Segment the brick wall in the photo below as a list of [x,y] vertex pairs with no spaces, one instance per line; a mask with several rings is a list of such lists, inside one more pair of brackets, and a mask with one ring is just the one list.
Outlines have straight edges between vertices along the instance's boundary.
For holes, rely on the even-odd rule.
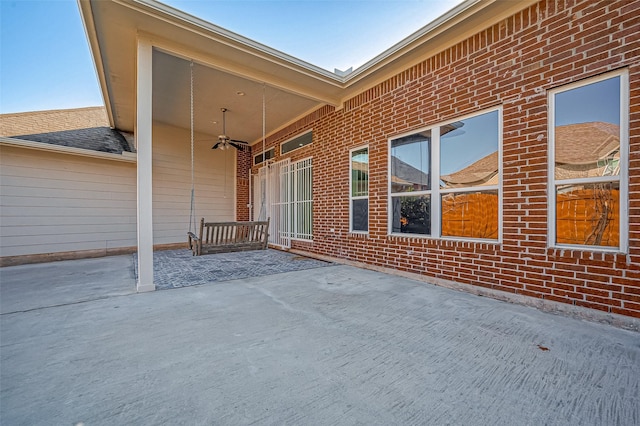
[[[640,1],[577,1],[565,0],[540,2],[347,101],[339,110],[326,106],[269,138],[268,146],[273,146],[312,127],[314,144],[292,153],[292,157],[314,156],[314,240],[312,244],[294,242],[294,246],[315,253],[421,274],[428,278],[441,279],[585,307],[640,318]],[[628,68],[630,85],[629,250],[626,255],[585,250],[565,250],[547,247],[547,90],[622,67]],[[503,107],[503,239],[501,243],[469,242],[387,235],[388,171],[388,141],[390,137],[496,106]],[[370,210],[368,235],[349,234],[349,149],[366,144],[370,145]]]
[[96,127],[108,127],[109,123],[107,117],[105,107],[89,107],[74,109],[41,111],[31,112],[4,114],[0,115],[0,136],[8,137],[80,129]]
[[250,147],[246,147],[244,151],[237,150],[236,165],[236,217],[236,221],[247,221],[250,219],[249,210],[247,206],[250,201],[250,197],[249,190],[250,186],[249,182],[252,163],[252,152]]

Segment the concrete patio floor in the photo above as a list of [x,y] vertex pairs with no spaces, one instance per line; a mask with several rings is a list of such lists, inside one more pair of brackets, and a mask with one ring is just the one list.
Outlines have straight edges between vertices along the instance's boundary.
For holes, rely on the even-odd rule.
[[209,424],[384,425],[640,425],[640,333],[548,313],[385,274],[342,265],[242,279],[136,295],[131,255],[106,258],[0,268],[0,425],[102,425]]

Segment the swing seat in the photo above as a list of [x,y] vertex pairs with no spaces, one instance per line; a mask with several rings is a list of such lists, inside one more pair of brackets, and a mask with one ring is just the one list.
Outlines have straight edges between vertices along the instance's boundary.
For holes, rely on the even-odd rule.
[[266,249],[268,241],[269,218],[265,221],[237,222],[206,222],[203,217],[200,222],[199,235],[194,234],[193,232],[187,232],[189,248],[194,256],[207,254]]

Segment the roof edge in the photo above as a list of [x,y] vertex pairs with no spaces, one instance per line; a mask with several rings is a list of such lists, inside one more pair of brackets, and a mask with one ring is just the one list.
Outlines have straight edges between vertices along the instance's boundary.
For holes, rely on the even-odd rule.
[[56,145],[40,142],[36,142],[27,140],[4,137],[0,137],[0,146],[7,146],[28,149],[66,154],[110,160],[133,163],[137,163],[137,154],[135,153],[124,151],[120,154],[110,153],[80,148],[71,147]]

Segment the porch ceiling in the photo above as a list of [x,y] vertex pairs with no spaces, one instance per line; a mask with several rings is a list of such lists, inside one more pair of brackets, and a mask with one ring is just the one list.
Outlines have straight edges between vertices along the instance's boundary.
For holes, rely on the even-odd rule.
[[153,119],[184,128],[189,128],[189,62],[194,61],[194,86],[195,130],[215,137],[222,132],[222,115],[220,108],[227,108],[227,134],[234,139],[256,142],[262,137],[262,93],[265,86],[266,106],[266,132],[272,132],[298,117],[327,104],[338,105],[341,86],[339,78],[332,73],[286,55],[159,3],[134,0],[101,1],[97,0],[79,0],[79,5],[97,70],[111,124],[120,130],[133,132],[135,121],[136,46],[138,37],[148,38],[154,47],[153,64]]
[[262,95],[264,86],[266,98],[266,134],[271,133],[324,105],[340,106],[347,99],[432,56],[532,4],[538,0],[468,0],[346,76],[337,75],[153,0],[78,0],[79,5],[111,124],[119,130],[133,132],[136,114],[136,51],[138,38],[145,38],[154,46],[153,65],[153,119],[159,121],[189,129],[189,62],[194,61],[195,130],[213,138],[222,132],[222,115],[219,108],[227,108],[227,133],[231,138],[257,143],[262,137]]

